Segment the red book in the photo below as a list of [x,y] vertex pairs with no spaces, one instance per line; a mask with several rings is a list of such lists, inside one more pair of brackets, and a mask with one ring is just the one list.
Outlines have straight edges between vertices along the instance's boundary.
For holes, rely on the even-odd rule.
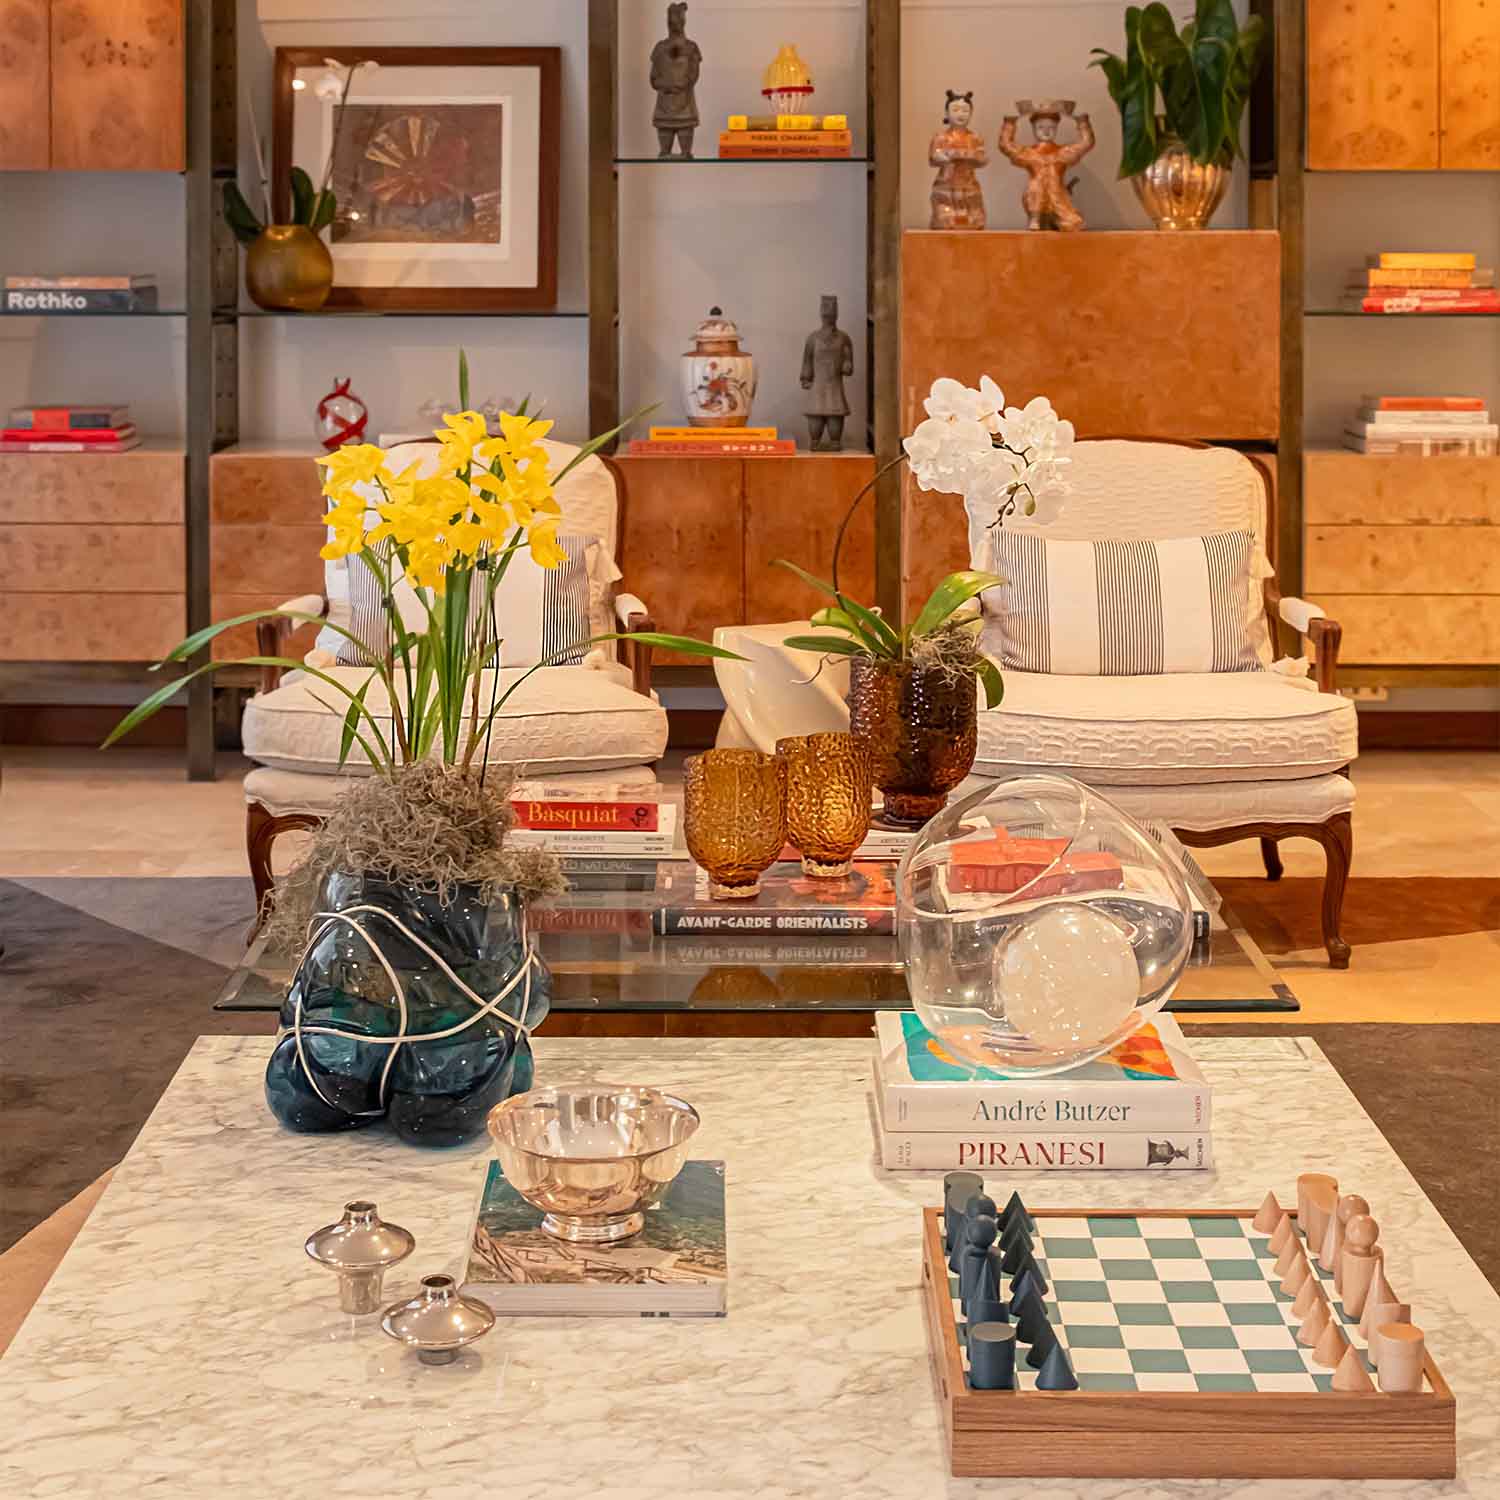
[[11,442],[60,442],[94,444],[113,444],[122,442],[136,435],[135,424],[126,424],[117,428],[72,428],[62,427],[46,429],[7,427],[0,431],[0,440]]
[[672,441],[634,439],[630,443],[629,452],[631,456],[683,456],[712,457],[733,456],[742,457],[784,455],[797,452],[794,439],[758,439],[707,441],[688,440]]
[[951,882],[955,890],[1009,894],[1025,888],[1027,896],[1043,897],[1099,889],[1119,889],[1123,884],[1123,871],[1117,856],[1101,852],[1064,853],[1069,843],[1066,839],[1024,839],[1002,836],[961,841],[954,846]]
[[1476,396],[1384,396],[1366,395],[1361,398],[1363,406],[1373,409],[1388,411],[1481,411],[1485,409],[1484,398]]
[[1356,306],[1361,312],[1386,314],[1457,313],[1487,313],[1500,312],[1500,291],[1475,291],[1455,297],[1428,297],[1425,293],[1403,296],[1369,295],[1362,298],[1350,299],[1350,306]]
[[608,832],[657,832],[659,825],[659,805],[653,802],[579,801],[544,799],[515,799],[511,805],[519,827],[538,830]]

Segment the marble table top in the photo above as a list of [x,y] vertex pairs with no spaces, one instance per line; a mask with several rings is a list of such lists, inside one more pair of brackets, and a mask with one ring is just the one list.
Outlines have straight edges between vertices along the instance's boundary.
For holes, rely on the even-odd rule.
[[[919,1206],[939,1202],[939,1174],[885,1175],[875,1166],[869,1100],[869,1041],[540,1038],[538,1078],[654,1082],[692,1099],[704,1118],[693,1154],[727,1160],[730,1281],[725,1320],[506,1320],[454,1366],[427,1368],[365,1320],[338,1313],[332,1278],[303,1255],[304,1237],[362,1195],[417,1235],[419,1249],[386,1283],[393,1301],[427,1272],[454,1267],[488,1145],[425,1153],[377,1132],[318,1138],[284,1133],[264,1107],[260,1084],[266,1038],[200,1038],[0,1366],[0,1497],[111,1497],[470,1500],[566,1494],[618,1497],[797,1495],[863,1500],[950,1495],[1161,1496],[1201,1492],[1329,1500],[1354,1488],[1343,1482],[958,1481],[948,1476],[919,1303]],[[1255,1206],[1269,1187],[1288,1203],[1299,1171],[1328,1170],[1373,1203],[1394,1284],[1406,1291],[1459,1403],[1459,1480],[1359,1486],[1383,1496],[1500,1496],[1500,1301],[1332,1068],[1310,1042],[1279,1038],[1194,1038],[1193,1047],[1215,1087],[1216,1172],[1034,1174],[1019,1183],[1035,1206]]]

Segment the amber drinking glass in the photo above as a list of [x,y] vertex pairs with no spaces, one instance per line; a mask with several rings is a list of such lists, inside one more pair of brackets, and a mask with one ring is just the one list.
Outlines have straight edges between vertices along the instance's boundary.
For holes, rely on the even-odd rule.
[[803,872],[815,878],[840,878],[849,874],[851,857],[867,835],[871,817],[872,773],[868,747],[848,732],[824,732],[777,740],[777,756],[786,762],[786,797],[788,838],[801,854]]
[[710,876],[710,895],[716,899],[750,897],[759,893],[761,873],[778,858],[786,839],[786,762],[752,749],[708,750],[685,761],[685,838],[692,857]]

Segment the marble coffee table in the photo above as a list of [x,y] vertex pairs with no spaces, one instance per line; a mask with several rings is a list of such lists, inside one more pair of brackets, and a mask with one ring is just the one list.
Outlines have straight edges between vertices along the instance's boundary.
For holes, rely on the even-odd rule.
[[[920,1206],[939,1202],[938,1176],[888,1176],[876,1169],[867,1095],[871,1044],[857,1041],[540,1038],[539,1077],[661,1083],[688,1097],[704,1115],[694,1154],[728,1161],[729,1315],[725,1320],[506,1320],[454,1366],[427,1368],[365,1321],[338,1314],[332,1278],[306,1260],[301,1242],[352,1197],[370,1197],[418,1237],[418,1251],[387,1282],[394,1301],[424,1273],[451,1267],[463,1239],[487,1145],[424,1153],[376,1133],[317,1138],[283,1133],[260,1098],[266,1039],[216,1037],[199,1040],[1,1365],[0,1497],[111,1497],[458,1500],[554,1496],[801,1495],[856,1500],[955,1495],[1098,1495],[1100,1482],[955,1480],[948,1477],[920,1310]],[[1500,1301],[1320,1052],[1297,1038],[1207,1038],[1192,1043],[1215,1087],[1216,1172],[1031,1175],[1020,1184],[1033,1206],[1255,1206],[1268,1188],[1292,1202],[1298,1172],[1325,1169],[1371,1200],[1394,1285],[1406,1291],[1459,1404],[1457,1482],[1380,1482],[1379,1496],[1500,1496]],[[1347,1482],[1109,1482],[1111,1496],[1215,1493],[1320,1500],[1354,1490]]]

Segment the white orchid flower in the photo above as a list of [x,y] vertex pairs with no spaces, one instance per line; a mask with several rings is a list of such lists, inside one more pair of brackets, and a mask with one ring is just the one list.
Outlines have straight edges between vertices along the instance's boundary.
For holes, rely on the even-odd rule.
[[979,392],[964,386],[958,381],[945,376],[933,382],[929,395],[923,404],[929,418],[954,423],[980,423],[983,403]]
[[930,416],[903,443],[913,473],[922,488],[938,492],[960,494],[966,493],[965,483],[976,463],[984,461],[993,450],[987,432],[975,421],[951,420],[943,416]]
[[313,91],[316,98],[326,103],[338,104],[343,96],[345,83],[343,71],[335,64],[317,77],[313,85]]

